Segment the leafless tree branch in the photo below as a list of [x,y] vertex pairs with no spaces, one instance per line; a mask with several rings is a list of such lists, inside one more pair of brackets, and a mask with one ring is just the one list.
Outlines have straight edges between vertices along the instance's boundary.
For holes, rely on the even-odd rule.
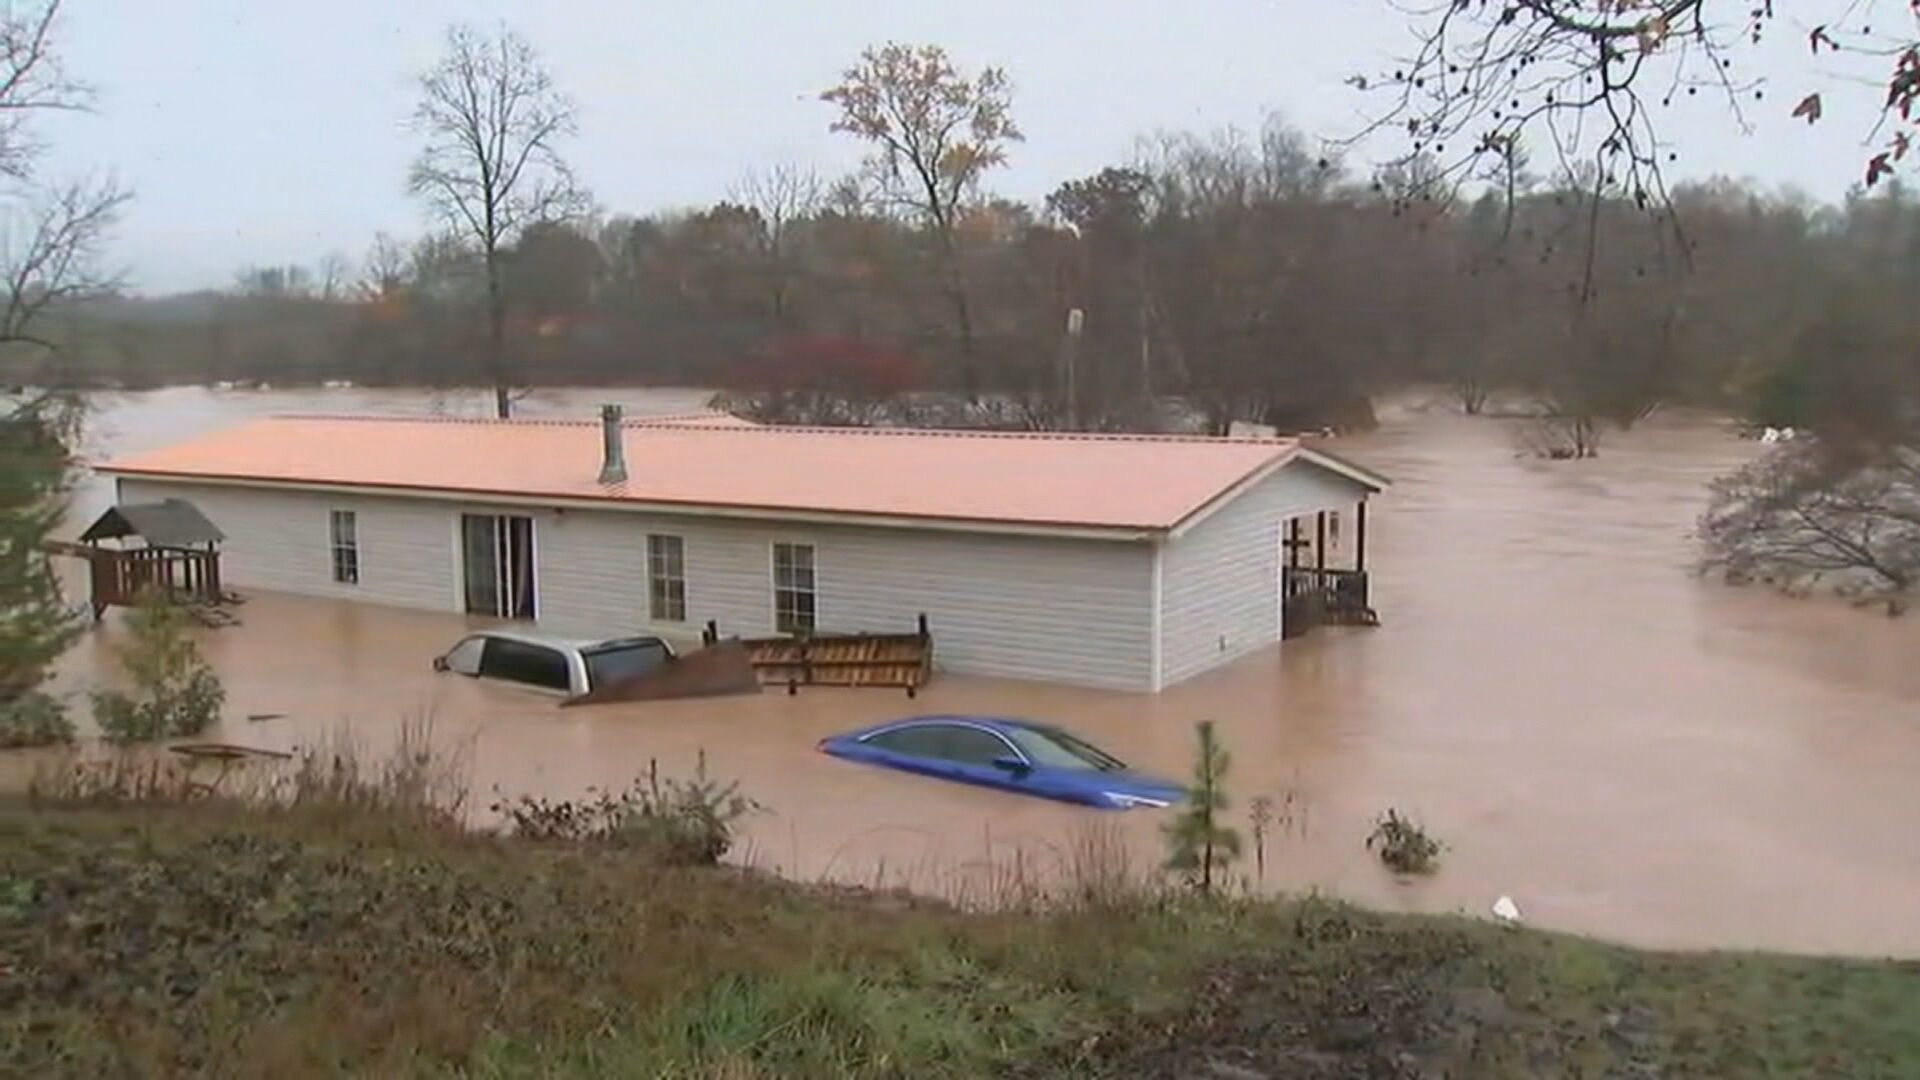
[[28,178],[41,147],[27,128],[34,114],[47,111],[84,110],[92,100],[92,89],[67,77],[50,46],[61,8],[61,0],[50,0],[22,11],[7,10],[0,17],[0,174],[19,180]]
[[409,173],[409,186],[479,251],[486,271],[489,339],[488,376],[495,386],[496,414],[510,416],[515,375],[506,353],[507,299],[501,254],[530,224],[571,218],[583,211],[586,202],[556,144],[576,130],[574,105],[555,85],[530,43],[503,27],[492,38],[463,25],[448,30],[446,56],[420,79],[421,94],[413,124],[428,140]]

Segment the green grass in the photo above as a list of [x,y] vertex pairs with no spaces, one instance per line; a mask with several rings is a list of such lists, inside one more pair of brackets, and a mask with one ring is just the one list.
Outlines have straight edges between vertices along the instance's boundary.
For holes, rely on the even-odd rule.
[[56,809],[0,806],[0,1075],[881,1077],[1254,1075],[1280,1076],[1920,1076],[1920,971],[1913,966],[1737,954],[1666,955],[1454,919],[1385,916],[1325,902],[1194,901],[1155,895],[1067,910],[966,914],[900,897],[794,886],[735,871],[661,868],[632,852],[481,837],[392,809],[262,812],[209,803]]

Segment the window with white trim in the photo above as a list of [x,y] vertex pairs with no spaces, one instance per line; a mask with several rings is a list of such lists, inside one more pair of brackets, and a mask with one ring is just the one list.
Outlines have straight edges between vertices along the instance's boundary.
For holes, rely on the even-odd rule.
[[359,583],[359,567],[357,533],[357,515],[354,511],[334,510],[330,512],[329,527],[332,579],[336,583],[353,585]]
[[783,633],[799,633],[812,631],[815,627],[816,613],[815,550],[812,544],[776,542],[773,546],[773,576],[775,623],[777,631]]
[[650,534],[647,538],[649,589],[649,613],[651,620],[658,622],[682,622],[686,620],[686,591],[683,538],[675,535]]

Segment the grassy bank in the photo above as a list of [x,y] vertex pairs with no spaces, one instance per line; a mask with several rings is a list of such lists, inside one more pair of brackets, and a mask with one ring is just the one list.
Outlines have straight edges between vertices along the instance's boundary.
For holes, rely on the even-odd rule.
[[259,812],[212,804],[0,810],[0,1074],[41,1076],[210,1075],[871,1076],[1905,1076],[1920,1075],[1920,967],[1745,955],[1659,955],[1459,920],[1382,916],[1323,902],[1216,902],[1136,897],[1063,909],[974,916],[900,898],[799,887],[729,870],[661,868],[630,851],[472,836],[415,815],[379,809]]

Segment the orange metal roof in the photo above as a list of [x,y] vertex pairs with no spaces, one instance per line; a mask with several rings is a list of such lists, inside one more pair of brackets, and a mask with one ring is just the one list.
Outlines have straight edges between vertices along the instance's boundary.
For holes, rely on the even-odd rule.
[[488,495],[1003,523],[1050,527],[1166,529],[1295,450],[1294,440],[718,425],[635,419],[623,423],[628,481],[600,486],[601,434],[598,420],[498,420],[381,416],[280,416],[256,420],[171,446],[134,454],[97,466],[103,472],[301,485],[360,486]]

